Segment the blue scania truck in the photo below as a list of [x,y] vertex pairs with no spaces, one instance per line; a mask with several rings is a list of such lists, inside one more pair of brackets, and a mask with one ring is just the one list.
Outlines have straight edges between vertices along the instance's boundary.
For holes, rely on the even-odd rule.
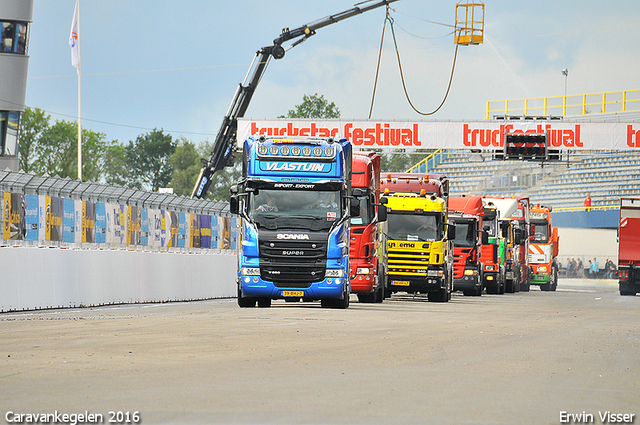
[[240,307],[270,307],[273,299],[283,299],[287,301],[309,301],[320,300],[323,307],[347,308],[349,304],[349,217],[359,215],[358,201],[351,197],[352,146],[346,139],[320,138],[278,138],[251,136],[243,144],[243,175],[239,183],[231,187],[230,210],[241,217],[241,247],[238,253],[237,299]]

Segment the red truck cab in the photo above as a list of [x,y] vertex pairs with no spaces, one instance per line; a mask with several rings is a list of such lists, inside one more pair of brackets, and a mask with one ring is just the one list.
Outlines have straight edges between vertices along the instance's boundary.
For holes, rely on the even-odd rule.
[[636,198],[622,198],[620,209],[620,220],[618,232],[618,267],[619,291],[621,295],[636,295],[640,290],[640,199]]
[[384,280],[378,276],[381,270],[378,266],[379,221],[383,221],[386,209],[378,205],[380,197],[380,173],[381,159],[380,155],[374,152],[354,152],[352,158],[352,195],[359,200],[360,210],[360,216],[351,218],[350,245],[349,255],[350,263],[351,292],[357,294],[359,301],[367,303],[380,302],[384,301]]
[[482,235],[484,211],[482,198],[478,195],[468,197],[449,197],[449,220],[456,224],[456,237],[454,241],[454,261],[453,274],[454,282],[453,291],[460,290],[466,296],[481,296],[483,289],[483,276],[482,264],[480,260],[482,245]]

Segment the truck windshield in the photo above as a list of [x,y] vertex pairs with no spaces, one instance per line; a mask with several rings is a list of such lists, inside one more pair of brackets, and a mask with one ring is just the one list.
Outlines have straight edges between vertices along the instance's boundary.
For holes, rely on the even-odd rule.
[[474,247],[476,244],[477,233],[476,229],[475,222],[467,220],[460,221],[456,219],[456,237],[454,241],[454,245],[458,247]]
[[370,224],[373,219],[374,213],[374,208],[372,200],[372,195],[364,195],[358,197],[360,209],[360,216],[351,218],[351,224],[354,225],[366,226],[366,225]]
[[394,213],[388,215],[388,237],[392,240],[421,241],[431,241],[442,240],[444,236],[444,229],[442,225],[442,221],[440,215],[432,214],[428,215],[402,214]]
[[340,191],[308,191],[290,190],[260,189],[258,194],[250,193],[247,206],[247,215],[260,227],[272,230],[287,228],[298,229],[308,229],[314,231],[330,229],[334,223],[342,219],[342,211],[340,201]]
[[549,243],[549,229],[548,231],[549,226],[547,220],[532,220],[531,222],[535,227],[535,233],[533,234],[533,238],[534,242],[543,243]]

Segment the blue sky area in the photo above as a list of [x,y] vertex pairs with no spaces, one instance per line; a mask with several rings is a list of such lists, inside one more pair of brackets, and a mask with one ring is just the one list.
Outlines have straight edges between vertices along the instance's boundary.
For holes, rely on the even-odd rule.
[[[83,127],[105,133],[108,139],[125,143],[157,127],[177,137],[183,136],[195,142],[214,139],[238,84],[243,80],[256,51],[276,38],[284,27],[294,28],[353,7],[354,3],[342,0],[201,1],[129,0],[80,0],[81,14],[82,105]],[[574,94],[640,89],[640,25],[640,2],[632,0],[610,2],[596,1],[540,0],[541,1],[485,1],[485,43],[459,48],[452,88],[445,104],[437,114],[425,118],[411,109],[404,95],[389,26],[386,31],[377,92],[372,119],[421,120],[483,120],[488,100],[564,95],[565,79],[560,70],[568,68],[567,93]],[[302,102],[303,95],[317,93],[336,103],[343,118],[368,118],[386,8],[382,7],[318,30],[316,35],[287,53],[283,60],[272,60],[245,116],[255,118],[275,118]],[[447,89],[455,49],[452,32],[455,19],[456,1],[399,0],[391,5],[406,84],[414,106],[427,113],[439,105]],[[35,0],[29,45],[29,73],[26,106],[43,108],[54,120],[75,120],[77,116],[77,75],[71,64],[68,40],[75,0]]]

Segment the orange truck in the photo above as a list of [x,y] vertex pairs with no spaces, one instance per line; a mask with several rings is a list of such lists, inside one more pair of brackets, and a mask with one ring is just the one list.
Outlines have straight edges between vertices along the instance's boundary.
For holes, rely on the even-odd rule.
[[352,195],[359,200],[360,216],[351,218],[349,259],[350,263],[351,292],[357,295],[359,302],[367,303],[382,302],[384,298],[384,289],[383,268],[379,267],[378,256],[379,223],[386,220],[386,208],[378,204],[380,197],[380,173],[381,159],[380,155],[374,152],[354,152],[352,158]]
[[530,208],[529,215],[531,224],[529,250],[529,264],[531,268],[531,273],[529,281],[531,285],[539,285],[542,291],[556,291],[558,280],[558,267],[557,260],[559,244],[558,228],[552,226],[551,209],[538,203]]
[[465,296],[480,296],[483,291],[483,269],[481,259],[483,223],[484,211],[482,197],[478,196],[468,197],[449,197],[449,221],[455,223],[456,230],[454,242],[453,291],[462,291]]

